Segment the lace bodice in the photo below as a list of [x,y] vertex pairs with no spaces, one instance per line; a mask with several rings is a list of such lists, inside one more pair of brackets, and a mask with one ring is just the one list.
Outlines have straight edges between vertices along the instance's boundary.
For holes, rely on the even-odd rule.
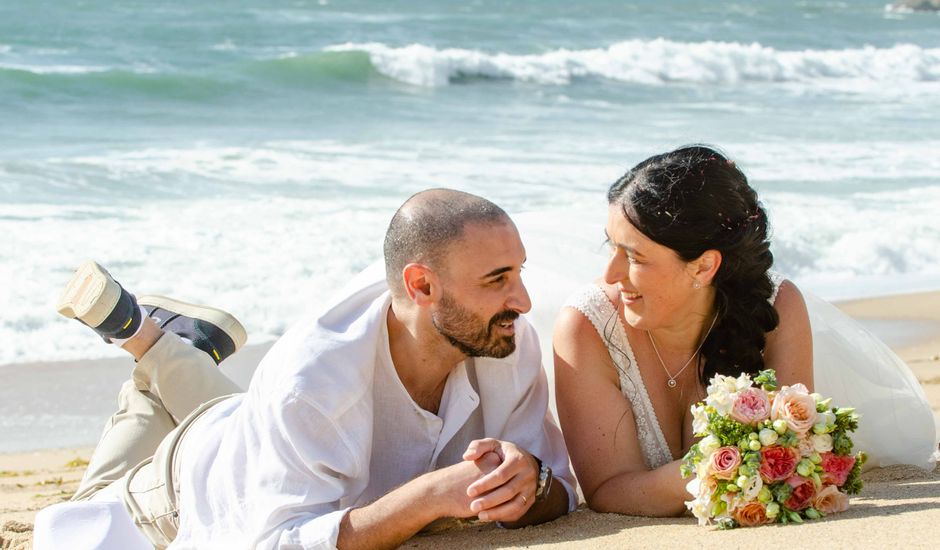
[[[611,358],[618,371],[621,392],[631,405],[636,425],[637,436],[648,469],[654,469],[674,460],[663,433],[642,378],[632,349],[627,338],[626,332],[615,307],[600,287],[592,283],[578,291],[569,298],[565,305],[576,309],[589,319],[606,345]],[[769,303],[774,304],[783,277],[775,273],[770,273],[774,288]]]
[[664,436],[638,368],[633,351],[628,341],[625,329],[615,308],[601,288],[593,284],[575,293],[565,305],[576,309],[589,319],[606,345],[619,374],[621,392],[631,404],[636,425],[638,439],[647,467],[653,469],[674,460]]

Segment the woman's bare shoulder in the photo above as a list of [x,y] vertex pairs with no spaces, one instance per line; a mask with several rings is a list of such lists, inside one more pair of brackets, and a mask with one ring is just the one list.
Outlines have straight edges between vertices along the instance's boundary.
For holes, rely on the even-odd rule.
[[777,311],[780,321],[778,328],[794,323],[798,324],[808,323],[806,305],[802,294],[798,287],[790,280],[784,279],[780,284],[773,305]]
[[[558,342],[585,345],[592,347],[596,345],[605,348],[594,324],[588,316],[577,307],[568,303],[559,312],[554,323],[553,342],[557,347]],[[606,298],[613,304],[617,296],[615,287],[599,281],[593,282],[603,293]]]

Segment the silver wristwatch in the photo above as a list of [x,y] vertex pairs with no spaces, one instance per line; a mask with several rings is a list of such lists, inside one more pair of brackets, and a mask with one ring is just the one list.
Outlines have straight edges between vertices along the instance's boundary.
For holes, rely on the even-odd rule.
[[537,457],[533,455],[538,465],[538,476],[535,497],[536,502],[540,502],[546,499],[550,491],[552,482],[552,472],[551,467],[544,463]]

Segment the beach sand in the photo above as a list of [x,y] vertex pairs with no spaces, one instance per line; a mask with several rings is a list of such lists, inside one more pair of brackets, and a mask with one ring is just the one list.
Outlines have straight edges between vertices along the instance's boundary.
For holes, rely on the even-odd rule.
[[[896,466],[868,471],[864,477],[866,484],[861,495],[852,499],[852,507],[844,513],[798,526],[720,531],[698,527],[694,518],[646,518],[594,513],[583,508],[550,524],[513,531],[499,529],[492,525],[475,525],[433,534],[419,535],[405,544],[403,548],[567,548],[723,548],[759,545],[763,548],[792,548],[796,545],[818,544],[827,548],[935,548],[940,537],[940,468],[929,473],[914,467]],[[91,448],[72,448],[0,455],[0,549],[30,549],[35,512],[46,506],[67,500],[77,487]],[[838,305],[882,337],[908,363],[923,386],[934,411],[940,422],[940,292],[934,292],[847,302]],[[264,349],[260,347],[240,358],[242,362],[256,361]],[[785,536],[772,530],[787,528]]]

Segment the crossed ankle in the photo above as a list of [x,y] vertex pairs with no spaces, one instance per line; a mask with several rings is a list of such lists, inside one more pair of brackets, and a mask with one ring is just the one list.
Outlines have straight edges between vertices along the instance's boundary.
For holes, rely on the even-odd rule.
[[142,306],[136,304],[137,310],[133,315],[126,328],[122,332],[126,333],[133,329],[133,332],[123,337],[116,336],[107,338],[111,343],[119,347],[123,347],[130,340],[136,337],[140,334],[144,324],[142,320],[147,317],[147,310]]

